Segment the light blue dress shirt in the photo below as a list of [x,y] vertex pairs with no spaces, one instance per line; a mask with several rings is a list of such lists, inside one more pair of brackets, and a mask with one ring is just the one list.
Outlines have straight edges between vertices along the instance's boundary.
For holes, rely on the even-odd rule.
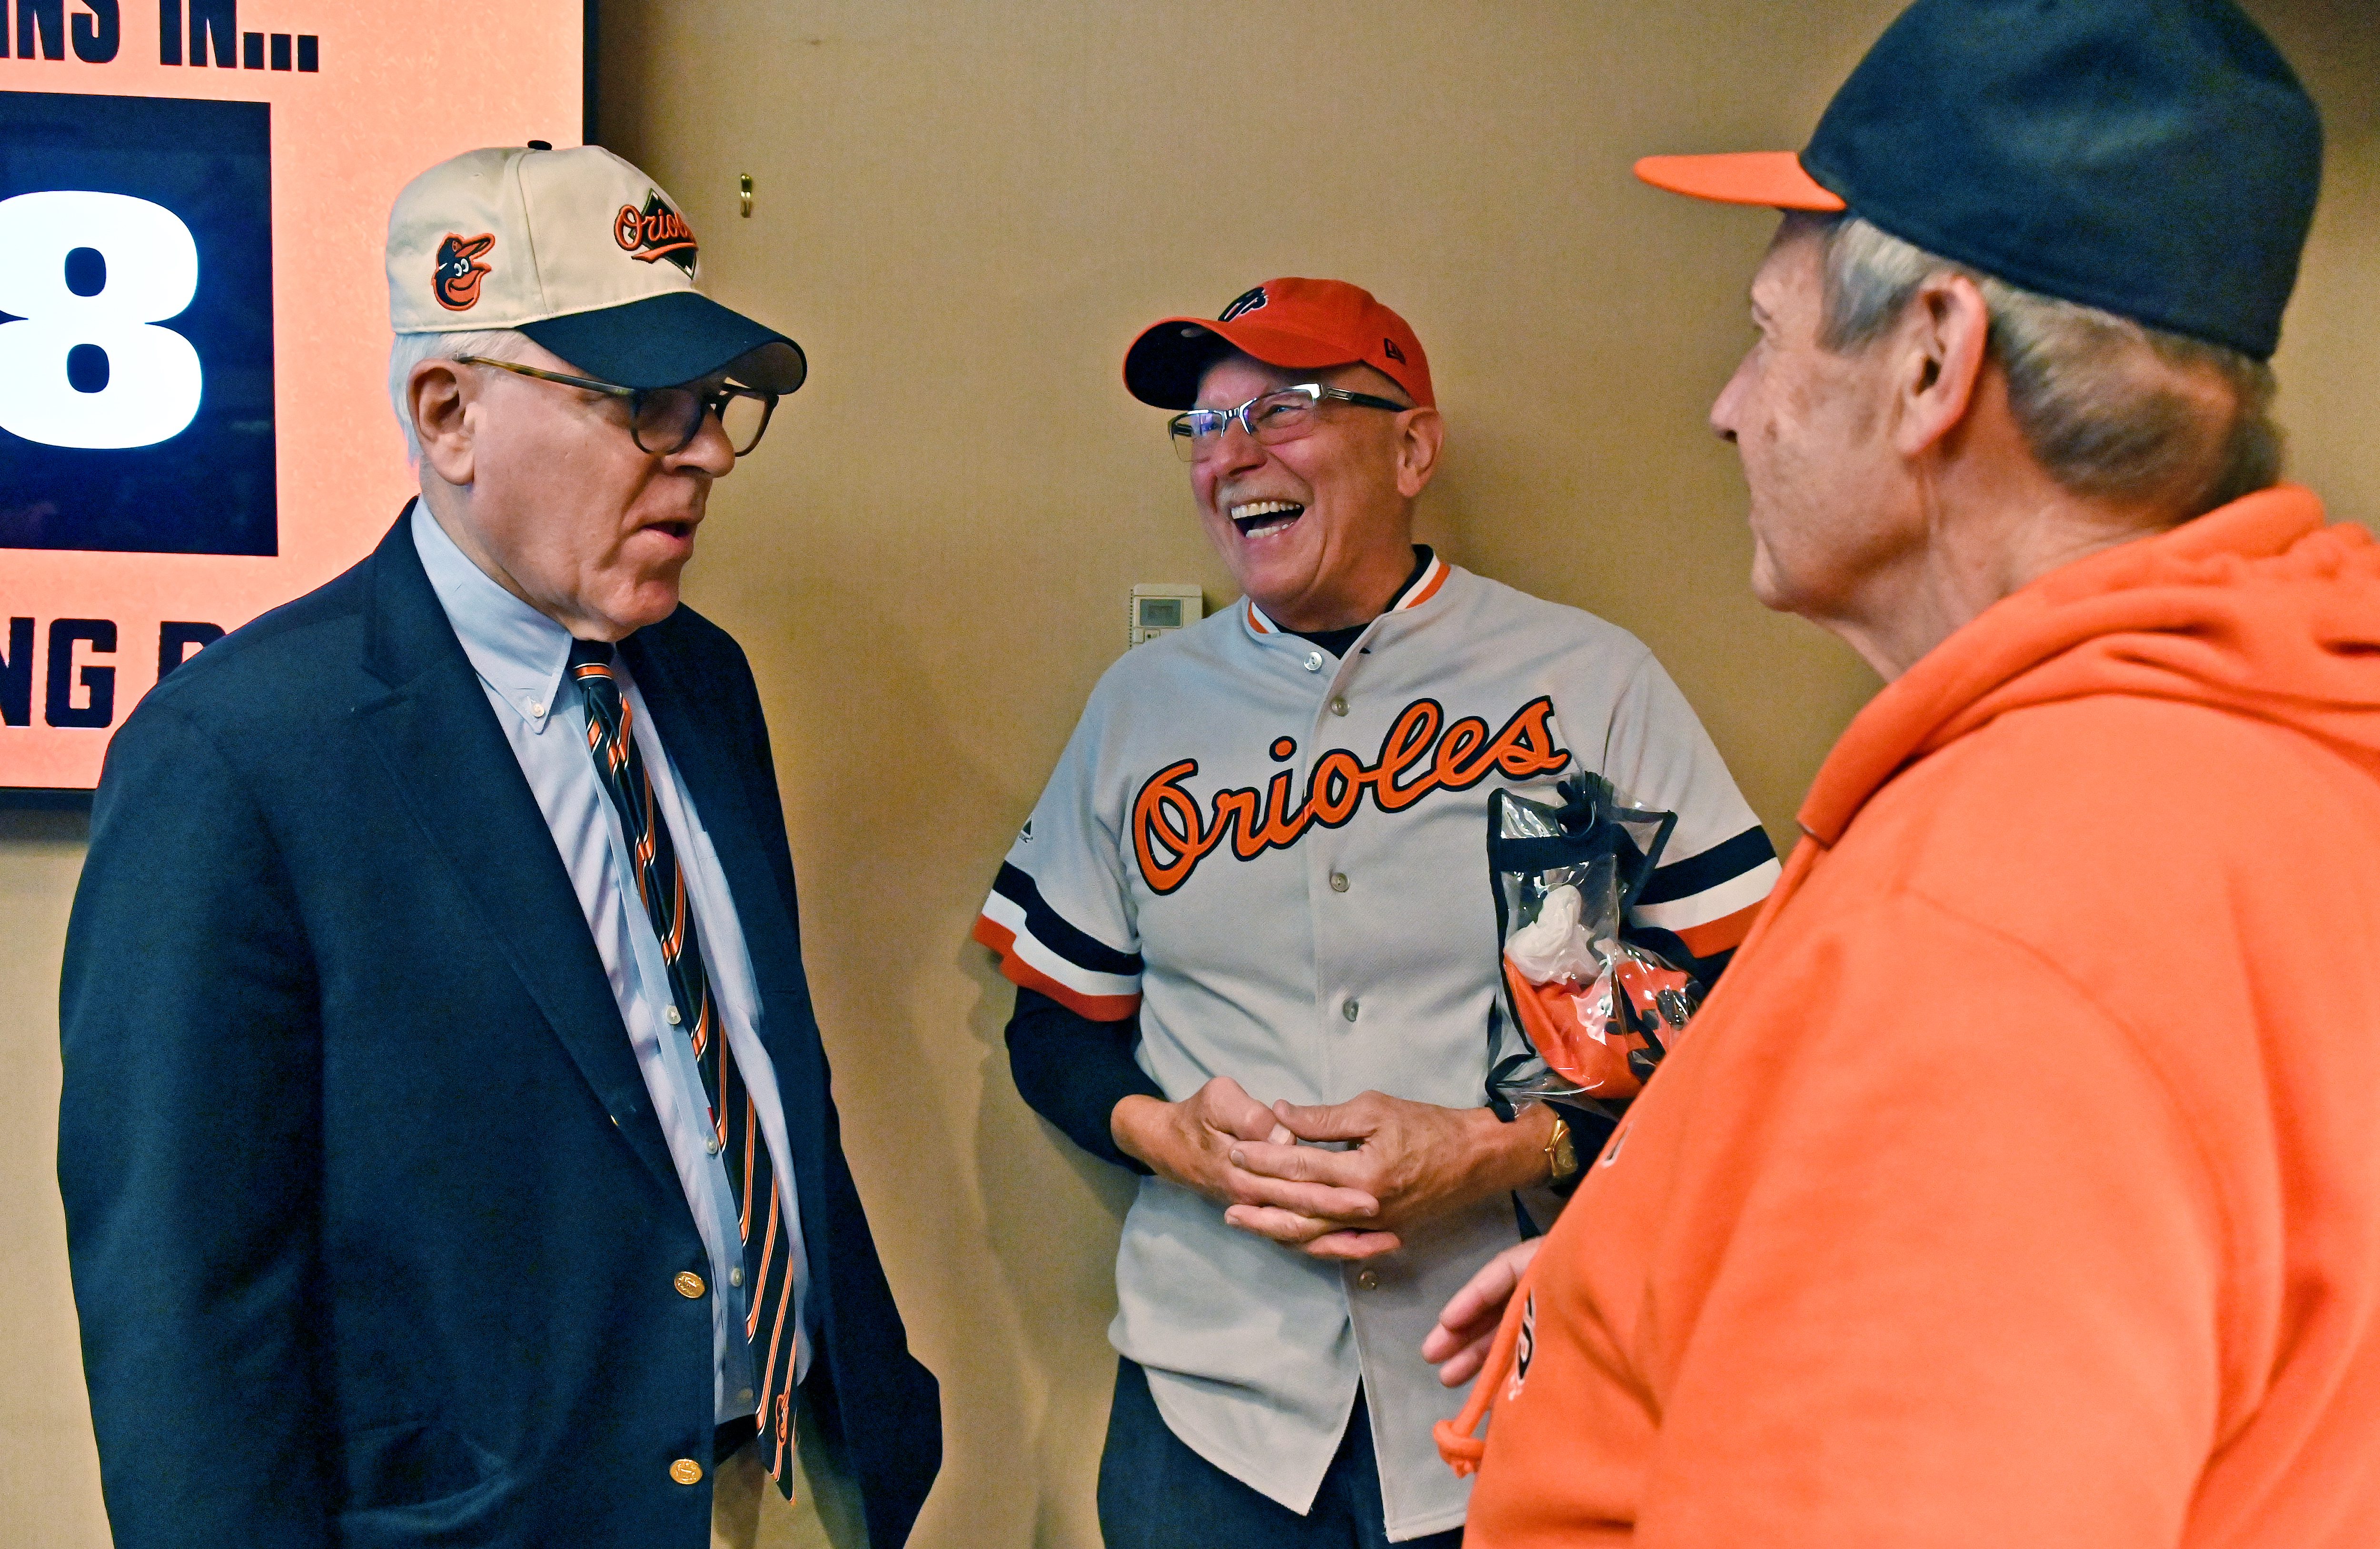
[[[505,591],[463,553],[419,501],[410,518],[414,545],[551,829],[606,971],[710,1263],[717,1421],[753,1415],[757,1402],[755,1367],[745,1328],[747,1308],[737,1210],[688,1036],[665,1019],[673,1000],[660,942],[636,893],[630,860],[615,811],[595,777],[579,690],[563,677],[573,638],[560,625]],[[761,1014],[752,965],[723,872],[624,659],[614,658],[614,672],[632,715],[633,733],[678,854],[728,1045],[754,1103],[777,1177],[793,1263],[794,1325],[803,1331],[796,1355],[795,1381],[808,1372],[812,1344],[805,1316],[808,1275],[783,1117],[773,1067],[759,1038]]]

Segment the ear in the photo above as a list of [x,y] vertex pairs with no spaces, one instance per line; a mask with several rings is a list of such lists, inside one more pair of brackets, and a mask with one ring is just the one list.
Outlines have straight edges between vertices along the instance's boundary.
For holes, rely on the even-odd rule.
[[1423,407],[1405,410],[1399,415],[1395,433],[1398,461],[1397,485],[1400,494],[1406,499],[1415,498],[1435,476],[1442,450],[1444,432],[1442,419],[1434,408]]
[[1896,336],[1894,446],[1903,457],[1914,457],[1937,445],[1966,419],[1987,357],[1990,327],[1989,309],[1975,283],[1965,275],[1944,274],[1927,278],[1909,305]]
[[474,436],[478,416],[473,412],[480,384],[453,360],[431,360],[414,365],[407,382],[407,397],[424,460],[445,483],[462,488],[471,485],[475,480]]

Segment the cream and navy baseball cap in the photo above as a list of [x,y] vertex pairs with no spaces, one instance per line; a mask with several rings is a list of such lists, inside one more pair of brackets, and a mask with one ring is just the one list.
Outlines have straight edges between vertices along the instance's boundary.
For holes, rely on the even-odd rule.
[[475,150],[435,165],[407,185],[392,208],[386,248],[392,327],[398,333],[516,329],[591,376],[629,387],[654,388],[692,382],[726,367],[743,384],[785,394],[799,388],[807,374],[806,357],[794,340],[700,294],[698,239],[674,201],[640,170],[600,146],[555,150],[535,141],[526,147]]

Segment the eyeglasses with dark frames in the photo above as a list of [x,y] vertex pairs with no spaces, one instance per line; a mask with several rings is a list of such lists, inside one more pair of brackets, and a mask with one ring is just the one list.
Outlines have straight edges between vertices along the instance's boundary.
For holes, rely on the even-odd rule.
[[684,385],[640,390],[612,383],[475,355],[457,357],[458,363],[483,365],[625,400],[628,406],[630,433],[638,448],[650,455],[669,456],[684,449],[699,432],[705,415],[716,415],[736,457],[749,454],[764,434],[781,395],[729,383],[705,391]]
[[1226,431],[1235,421],[1261,445],[1277,445],[1310,434],[1319,422],[1319,406],[1326,400],[1400,413],[1411,407],[1382,397],[1310,383],[1270,391],[1231,409],[1196,409],[1172,416],[1167,422],[1172,444],[1183,461],[1195,461],[1213,455]]

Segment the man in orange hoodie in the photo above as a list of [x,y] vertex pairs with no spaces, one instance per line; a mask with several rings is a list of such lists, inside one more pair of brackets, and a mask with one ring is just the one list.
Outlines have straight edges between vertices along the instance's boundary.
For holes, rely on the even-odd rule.
[[1639,175],[1673,190],[1789,212],[1751,290],[1758,338],[1711,413],[1744,459],[1760,598],[1840,634],[1889,681],[1834,749],[1799,816],[1805,835],[1753,937],[1546,1238],[1498,1259],[1448,1309],[1427,1350],[1451,1383],[1481,1372],[1463,1420],[1439,1429],[1450,1462],[1479,1469],[1466,1544],[2093,1549],[2368,1549],[2380,1543],[2380,547],[2278,477],[2267,367],[2319,182],[2319,125],[2289,66],[2229,0],[1918,0],[1853,72],[1803,154],[1651,159]]

